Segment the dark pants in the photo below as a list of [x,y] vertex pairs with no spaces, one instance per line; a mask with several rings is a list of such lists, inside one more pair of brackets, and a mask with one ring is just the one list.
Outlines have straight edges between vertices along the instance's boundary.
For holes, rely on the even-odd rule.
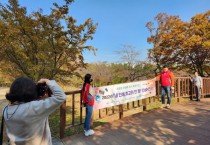
[[171,86],[161,86],[161,98],[162,104],[165,104],[165,95],[167,95],[167,104],[170,104],[171,102],[170,90]]
[[195,86],[196,98],[198,101],[200,100],[201,92],[200,86]]

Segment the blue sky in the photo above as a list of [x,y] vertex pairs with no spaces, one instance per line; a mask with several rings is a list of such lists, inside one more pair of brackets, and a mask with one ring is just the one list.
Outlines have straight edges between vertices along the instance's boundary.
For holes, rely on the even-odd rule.
[[[85,19],[91,18],[95,23],[99,23],[93,40],[87,42],[87,45],[91,45],[97,48],[96,56],[91,52],[87,51],[84,53],[85,61],[90,63],[95,62],[101,61],[114,62],[119,62],[119,54],[116,54],[115,51],[120,50],[123,45],[132,45],[136,50],[140,50],[141,54],[139,60],[147,60],[147,48],[153,47],[147,43],[147,39],[150,35],[148,30],[145,26],[148,21],[154,21],[154,17],[159,13],[165,12],[169,15],[179,15],[182,20],[189,22],[191,17],[199,13],[203,13],[210,10],[210,0],[76,0],[70,7],[70,14],[76,19],[78,24],[84,23]],[[19,0],[20,5],[27,7],[28,11],[35,11],[41,8],[44,10],[44,13],[49,13],[52,2],[56,2],[60,3],[61,0]],[[1,4],[7,2],[7,0],[1,0]]]

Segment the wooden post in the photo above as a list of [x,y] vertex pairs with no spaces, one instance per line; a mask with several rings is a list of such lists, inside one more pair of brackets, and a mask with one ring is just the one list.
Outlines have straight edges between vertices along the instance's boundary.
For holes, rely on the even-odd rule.
[[189,78],[189,92],[190,100],[193,100],[193,84],[191,80]]
[[99,109],[99,118],[102,118],[101,111],[101,109]]
[[180,78],[178,78],[177,88],[178,87],[177,92],[177,96],[179,99],[180,96],[180,92],[181,94],[180,89],[181,91],[180,86],[181,86],[180,83]]
[[187,87],[188,87],[187,79],[185,77],[185,95],[186,97],[188,93],[186,92],[188,91]]
[[[175,82],[174,87],[174,98],[178,97],[177,96],[177,92],[176,94],[177,90],[177,86]],[[176,80],[175,81],[176,83]]]
[[61,139],[64,138],[64,135],[66,123],[66,101],[64,101],[62,105],[60,107],[60,137]]
[[204,98],[204,89],[203,91],[204,85],[204,80],[205,79],[201,78],[202,80],[203,85],[202,83],[201,94],[201,98]]
[[112,114],[114,114],[115,110],[114,109],[114,105],[112,108]]
[[82,124],[82,115],[83,109],[82,96],[80,92],[80,124]]
[[138,100],[138,107],[140,107],[140,100]]
[[129,110],[130,109],[129,105],[129,101],[127,104],[127,110]]
[[206,91],[205,87],[206,85],[205,84],[205,80],[203,78],[203,87],[204,99],[206,95]]
[[104,109],[106,110],[106,117],[108,114],[108,108]]
[[153,102],[156,102],[156,96],[153,96]]
[[119,105],[119,119],[122,119],[123,117],[123,104]]
[[146,99],[144,99],[142,100],[143,104],[143,111],[146,111],[147,109],[147,103]]
[[75,115],[75,94],[73,92],[72,99],[72,125],[74,125]]
[[151,97],[147,98],[149,99],[149,105],[151,102]]

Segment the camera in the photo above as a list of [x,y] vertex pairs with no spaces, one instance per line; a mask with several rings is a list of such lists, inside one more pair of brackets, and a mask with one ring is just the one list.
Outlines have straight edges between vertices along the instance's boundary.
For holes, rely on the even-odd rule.
[[40,97],[45,96],[43,95],[47,94],[49,98],[50,96],[51,98],[52,92],[48,86],[47,87],[46,83],[38,83],[37,86],[37,96]]

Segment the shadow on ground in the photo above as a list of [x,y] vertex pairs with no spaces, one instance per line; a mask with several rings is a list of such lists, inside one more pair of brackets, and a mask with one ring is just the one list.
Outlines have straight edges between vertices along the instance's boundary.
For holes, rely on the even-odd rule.
[[182,103],[173,105],[170,109],[158,109],[147,112],[143,112],[127,117],[123,118],[122,120],[118,120],[95,128],[95,136],[85,137],[82,133],[68,137],[63,139],[64,144],[69,145],[126,145],[188,145],[186,144],[195,145],[205,145],[209,144],[210,140],[210,128],[209,124],[210,120],[210,98],[204,99],[200,102],[193,101],[186,103]]

